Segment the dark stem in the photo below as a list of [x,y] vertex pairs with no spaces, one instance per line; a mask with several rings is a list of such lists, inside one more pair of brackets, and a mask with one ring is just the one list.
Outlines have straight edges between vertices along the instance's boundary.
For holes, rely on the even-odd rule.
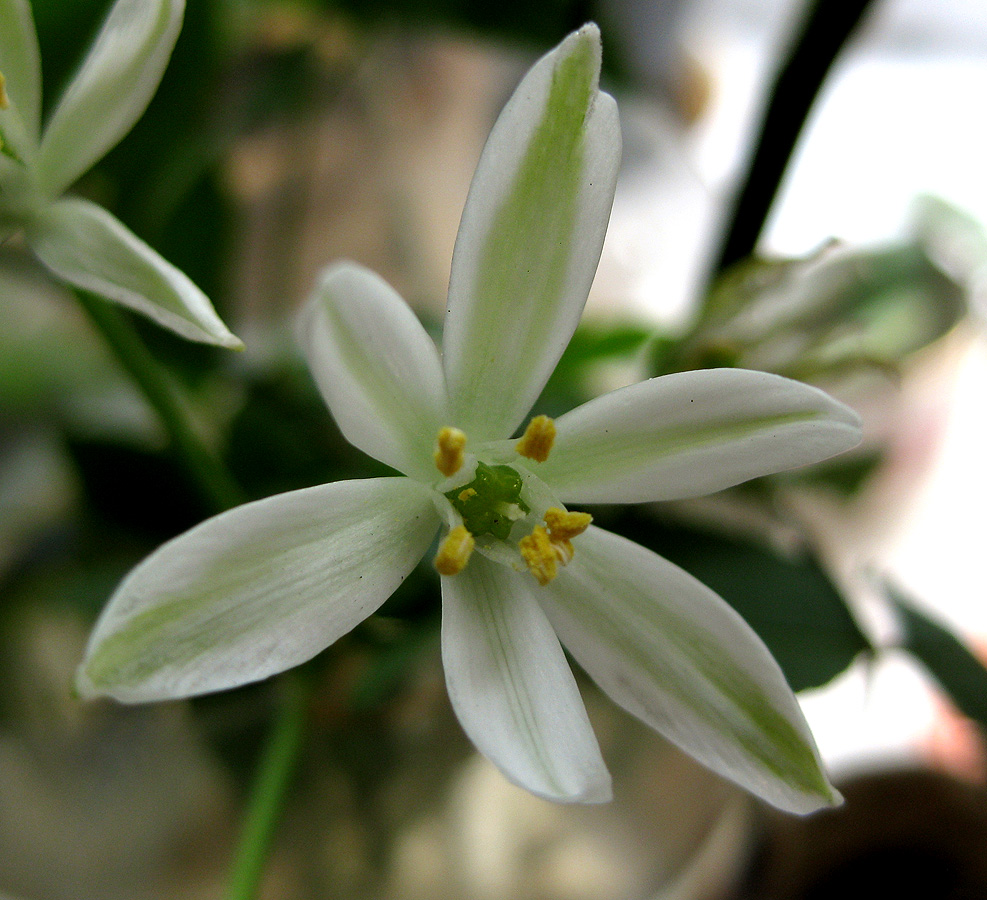
[[731,265],[753,253],[797,141],[816,97],[837,56],[874,0],[811,0],[799,35],[775,80],[754,146],[754,151],[745,180],[735,199],[729,221],[730,225],[711,271],[711,281]]
[[218,457],[201,438],[192,424],[177,385],[168,373],[150,353],[127,314],[115,304],[81,290],[76,290],[78,299],[122,366],[137,384],[149,404],[157,414],[169,437],[173,450],[205,499],[216,512],[230,508],[244,501],[243,493]]

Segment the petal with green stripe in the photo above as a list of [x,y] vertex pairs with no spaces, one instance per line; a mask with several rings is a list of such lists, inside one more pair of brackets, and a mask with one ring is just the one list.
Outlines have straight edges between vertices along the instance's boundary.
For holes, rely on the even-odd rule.
[[554,631],[524,583],[532,580],[476,553],[461,574],[443,579],[442,657],[450,699],[459,720],[478,749],[500,769],[510,781],[544,798],[564,802],[605,802],[611,798],[610,779],[572,673]]
[[38,142],[41,110],[41,73],[39,49],[30,4],[25,0],[0,0],[0,71],[5,81],[5,89],[12,106],[6,110],[0,110],[0,132],[9,140],[4,120],[16,115],[19,120],[12,130],[27,138],[32,147]]
[[556,419],[557,438],[548,460],[531,466],[566,503],[628,503],[686,498],[715,492],[759,476],[821,461],[855,446],[861,439],[860,419],[855,412],[818,389],[774,374],[738,369],[720,369],[676,373],[631,385],[590,401]]
[[620,132],[614,100],[598,90],[601,49],[597,27],[588,24],[540,60],[522,81],[495,124],[479,162],[464,210],[453,258],[444,341],[444,360],[455,424],[477,439],[504,438],[516,428],[542,389],[578,323],[599,259],[613,199],[620,156]]
[[299,342],[321,392],[343,434],[356,447],[404,473],[428,481],[440,477],[433,460],[433,446],[440,428],[448,424],[444,378],[436,347],[408,305],[382,278],[362,267],[345,261],[327,269],[298,322]]
[[83,696],[107,695],[127,703],[189,696],[229,688],[262,679],[306,661],[355,627],[388,598],[423,556],[439,525],[429,490],[408,478],[397,477],[334,483],[278,495],[235,508],[210,519],[159,548],[128,575],[111,598],[96,625],[77,677],[77,687]]
[[27,232],[28,243],[41,262],[56,276],[71,285],[112,300],[143,314],[186,339],[237,349],[242,347],[240,340],[230,332],[215,311],[206,295],[182,272],[162,257],[102,207],[82,199],[67,197],[49,204],[31,220]]
[[80,69],[59,101],[44,131],[38,159],[39,176],[49,196],[57,196],[120,141],[144,112],[159,84],[180,31],[185,7],[184,0],[116,0]]
[[711,590],[679,568],[637,544],[593,526],[575,541],[575,558],[550,585],[531,587],[566,648],[609,697],[708,767],[781,809],[804,814],[841,799],[828,781],[809,730],[795,698],[765,646],[739,615]]

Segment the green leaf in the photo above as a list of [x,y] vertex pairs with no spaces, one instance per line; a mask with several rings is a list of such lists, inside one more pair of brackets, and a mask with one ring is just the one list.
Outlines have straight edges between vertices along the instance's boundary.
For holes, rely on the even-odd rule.
[[885,588],[899,615],[903,631],[903,646],[928,670],[959,710],[987,731],[987,669],[968,647],[944,626],[932,620],[914,606],[894,587],[886,584]]

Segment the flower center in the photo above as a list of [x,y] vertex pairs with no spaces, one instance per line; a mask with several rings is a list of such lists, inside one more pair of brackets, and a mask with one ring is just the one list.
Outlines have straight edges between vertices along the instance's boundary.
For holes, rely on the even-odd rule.
[[[487,537],[486,543],[481,542],[481,551],[489,555],[492,550],[490,539],[508,544],[513,526],[530,514],[531,506],[522,496],[526,481],[514,466],[507,464],[489,464],[477,459],[472,481],[442,493],[461,519],[461,524],[452,527],[440,545],[434,564],[440,574],[450,576],[462,572],[475,548],[477,537]],[[544,586],[556,577],[559,567],[567,564],[575,554],[572,539],[585,531],[593,518],[587,513],[570,512],[557,507],[548,507],[543,516],[544,525],[538,523],[531,532],[517,542],[516,551],[520,558],[513,564],[498,553],[496,557],[520,570],[522,565]],[[537,416],[531,420],[524,434],[514,447],[516,454],[537,462],[544,462],[550,453],[556,434],[554,423],[548,416]],[[448,478],[456,474],[465,464],[467,436],[457,428],[444,427],[437,436],[435,459],[436,468]]]
[[520,474],[509,465],[489,465],[478,461],[474,479],[468,484],[448,492],[445,495],[455,509],[462,517],[464,526],[474,536],[489,534],[500,540],[508,539],[512,525],[529,512],[530,508],[521,498],[523,483]]

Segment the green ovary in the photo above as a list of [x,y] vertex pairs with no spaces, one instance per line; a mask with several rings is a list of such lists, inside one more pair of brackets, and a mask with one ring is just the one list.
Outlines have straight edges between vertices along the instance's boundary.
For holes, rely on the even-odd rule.
[[478,461],[473,481],[444,494],[462,518],[464,526],[474,536],[489,534],[500,540],[506,540],[514,523],[529,512],[529,507],[521,500],[522,479],[516,470],[507,465],[490,466]]

